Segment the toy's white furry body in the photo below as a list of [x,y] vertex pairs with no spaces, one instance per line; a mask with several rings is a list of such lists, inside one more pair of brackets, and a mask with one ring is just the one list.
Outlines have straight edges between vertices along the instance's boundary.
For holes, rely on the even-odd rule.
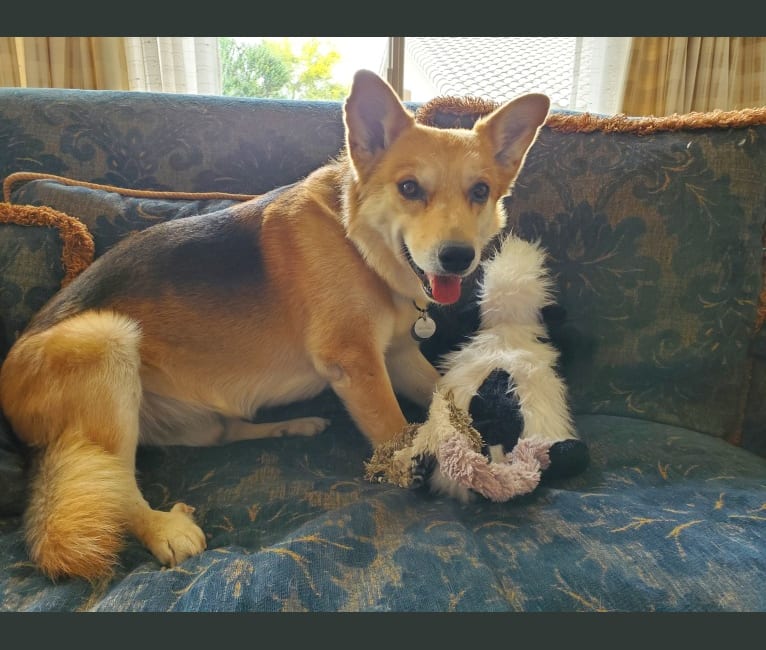
[[[460,349],[445,356],[441,364],[444,373],[436,389],[443,395],[452,394],[455,405],[468,412],[470,403],[487,377],[496,369],[506,370],[511,378],[508,391],[515,393],[524,422],[520,440],[543,440],[551,443],[577,437],[568,406],[566,385],[555,370],[558,352],[548,340],[548,334],[542,319],[542,308],[554,303],[551,279],[545,263],[545,252],[538,243],[530,243],[509,234],[495,255],[484,263],[484,275],[479,297],[481,323],[479,331]],[[470,491],[446,477],[438,466],[431,476],[430,487],[434,491],[465,500],[470,499]],[[438,435],[434,428],[418,442],[421,447],[435,447]],[[501,456],[494,449],[493,461]]]
[[511,375],[514,384],[508,389],[514,391],[524,416],[524,426],[521,438],[542,438],[554,441],[575,437],[567,402],[566,386],[555,370],[559,352],[547,341],[548,334],[542,319],[542,308],[555,303],[551,291],[552,283],[546,267],[544,250],[537,244],[508,235],[497,254],[484,264],[484,278],[479,297],[481,328],[463,348],[443,357],[442,367],[446,370],[437,387],[445,394],[451,392],[457,406],[466,410],[486,377],[495,369],[503,369]]

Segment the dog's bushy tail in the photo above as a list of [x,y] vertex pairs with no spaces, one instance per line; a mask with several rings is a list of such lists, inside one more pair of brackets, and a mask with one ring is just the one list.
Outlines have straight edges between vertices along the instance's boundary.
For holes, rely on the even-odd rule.
[[76,431],[68,431],[39,451],[33,461],[29,500],[24,517],[25,532],[31,558],[47,576],[53,579],[74,576],[94,581],[111,576],[123,543],[127,520],[129,492],[124,489],[131,479],[129,468],[114,455]]
[[4,411],[17,434],[32,450],[30,490],[24,523],[31,559],[52,579],[75,575],[92,581],[111,575],[137,494],[132,453],[137,442],[140,399],[139,354],[140,331],[136,322],[115,313],[104,312],[85,312],[66,319],[45,330],[22,337],[9,352],[0,372],[0,397]]

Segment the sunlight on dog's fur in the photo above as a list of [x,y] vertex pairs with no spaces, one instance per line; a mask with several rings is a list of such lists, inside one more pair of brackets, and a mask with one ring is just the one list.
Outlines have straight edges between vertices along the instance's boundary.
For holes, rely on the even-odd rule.
[[394,391],[427,406],[440,375],[421,354],[409,330],[419,314],[413,303],[455,303],[460,296],[462,280],[477,268],[485,245],[506,223],[501,200],[511,187],[550,107],[547,96],[527,94],[496,109],[469,129],[441,129],[417,124],[387,83],[371,72],[359,71],[345,104],[346,152],[297,183],[217,213],[166,222],[132,235],[102,256],[42,309],[12,348],[0,372],[0,403],[18,436],[38,451],[25,527],[31,557],[49,577],[77,576],[93,580],[111,575],[126,531],[134,535],[164,564],[173,566],[206,549],[205,537],[188,506],[179,503],[169,512],[154,511],[142,496],[134,476],[137,444],[207,445],[280,435],[315,435],[328,424],[319,417],[264,424],[250,422],[259,409],[310,397],[330,386],[373,446],[389,439],[407,425]]

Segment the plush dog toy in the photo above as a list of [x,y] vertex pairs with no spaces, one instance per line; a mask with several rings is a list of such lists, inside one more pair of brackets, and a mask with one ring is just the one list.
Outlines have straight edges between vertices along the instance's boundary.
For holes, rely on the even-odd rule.
[[503,501],[533,491],[542,478],[571,476],[584,470],[590,460],[587,447],[577,436],[569,410],[566,386],[556,370],[558,352],[549,340],[542,310],[554,304],[551,279],[545,264],[545,252],[539,245],[509,235],[501,242],[497,251],[485,262],[477,299],[480,321],[478,329],[461,347],[443,356],[439,365],[443,373],[425,422],[407,427],[392,441],[377,448],[366,466],[366,476],[372,480],[391,482],[406,488],[428,485],[432,491],[467,501],[477,494],[494,501]]

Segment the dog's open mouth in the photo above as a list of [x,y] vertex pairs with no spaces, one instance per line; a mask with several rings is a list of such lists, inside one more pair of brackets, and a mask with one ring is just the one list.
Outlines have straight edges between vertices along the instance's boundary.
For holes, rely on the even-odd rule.
[[439,275],[426,272],[415,263],[407,246],[402,237],[401,242],[401,248],[404,256],[410,266],[421,282],[425,292],[428,296],[437,302],[446,305],[455,303],[459,300],[461,293],[462,276],[451,274]]

